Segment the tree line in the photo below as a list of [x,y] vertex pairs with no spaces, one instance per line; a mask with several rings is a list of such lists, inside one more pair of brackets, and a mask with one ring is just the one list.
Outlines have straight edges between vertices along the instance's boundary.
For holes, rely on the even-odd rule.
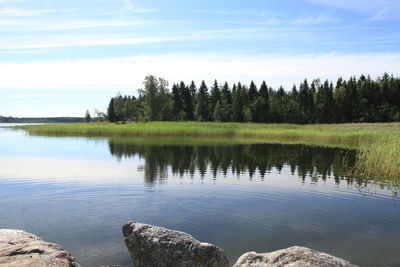
[[300,124],[323,123],[380,122],[389,122],[400,121],[400,79],[386,74],[374,80],[370,76],[350,77],[347,81],[339,77],[333,85],[332,81],[316,79],[310,82],[306,78],[298,87],[294,84],[291,90],[285,90],[282,86],[277,89],[269,88],[265,81],[258,86],[252,81],[248,86],[239,82],[230,86],[227,82],[220,84],[216,79],[210,89],[203,80],[198,88],[193,81],[189,84],[182,82],[173,84],[170,91],[166,80],[152,75],[146,76],[144,82],[144,89],[138,90],[138,97],[117,95],[110,100],[106,116],[109,121],[113,122],[130,120],[137,121],[201,121],[234,122],[277,123],[296,123]]

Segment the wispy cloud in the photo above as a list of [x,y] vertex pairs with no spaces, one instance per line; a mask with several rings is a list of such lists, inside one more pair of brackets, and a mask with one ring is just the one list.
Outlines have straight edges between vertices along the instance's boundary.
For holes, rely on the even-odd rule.
[[303,17],[299,18],[294,20],[294,23],[297,24],[315,24],[330,23],[339,21],[339,19],[331,16],[332,15],[311,15],[313,16]]
[[[245,27],[231,27],[218,29],[184,32],[171,33],[167,35],[163,34],[156,35],[146,35],[102,33],[85,34],[78,33],[62,33],[42,34],[39,39],[35,34],[11,37],[7,37],[0,39],[0,53],[9,50],[15,51],[21,49],[36,49],[55,48],[78,47],[113,46],[132,45],[176,43],[203,42],[211,40],[229,41],[234,40],[242,40],[246,38],[252,38],[259,41],[268,41],[270,46],[274,46],[287,43],[293,40],[300,41],[311,40],[309,32],[314,25],[307,27],[300,25],[296,27],[293,25],[287,25],[284,27],[273,27],[276,23],[281,23],[273,21],[264,21]],[[328,27],[318,27],[318,31],[342,31],[349,28],[343,27],[330,26]],[[95,25],[87,25],[95,27]],[[266,25],[271,27],[263,27]],[[257,39],[253,38],[257,35]],[[360,42],[356,40],[354,42]]]
[[6,40],[3,39],[0,45],[0,50],[32,49],[72,47],[107,46],[128,45],[150,43],[159,43],[177,41],[182,39],[189,38],[189,36],[175,37],[131,37],[124,35],[115,35],[111,34],[107,35],[100,35],[102,34],[93,35],[61,34],[53,34],[55,35],[43,36],[39,39],[34,36],[21,38],[10,38]]
[[204,10],[200,9],[198,10],[194,10],[190,11],[193,13],[204,14],[224,15],[241,15],[256,14],[255,12],[251,12],[237,11],[219,10]]
[[307,0],[307,1],[323,6],[334,7],[332,8],[350,9],[355,10],[363,13],[374,14],[376,13],[376,10],[380,10],[387,9],[387,11],[393,15],[399,16],[400,8],[400,1],[396,0],[367,0],[369,1],[361,0]]
[[63,21],[54,21],[50,22],[45,20],[43,21],[17,20],[0,20],[0,31],[6,32],[29,31],[44,31],[65,30],[84,29],[104,27],[118,27],[138,25],[142,25],[151,23],[150,21],[138,20],[116,20],[112,21],[108,20],[85,20]]
[[38,39],[36,35],[25,35],[22,37],[15,37],[3,38],[0,43],[0,50],[36,49],[51,48],[73,47],[102,46],[133,45],[139,44],[154,43],[179,42],[186,41],[199,41],[223,39],[236,38],[239,36],[248,35],[264,29],[258,28],[251,27],[247,28],[234,28],[211,30],[196,31],[183,34],[176,34],[165,36],[159,36],[155,37],[151,36],[138,36],[130,34],[97,34],[85,35],[73,33],[69,34],[54,34],[42,35]]
[[22,9],[12,8],[8,8],[6,9],[0,9],[0,16],[19,17],[27,17],[38,16],[46,14],[53,13],[68,12],[76,10],[71,8],[67,9],[48,9],[34,10]]
[[375,14],[365,21],[372,22],[383,20],[389,20],[387,19],[396,20],[400,20],[400,18],[398,15],[398,13],[394,14],[386,7],[380,10]]

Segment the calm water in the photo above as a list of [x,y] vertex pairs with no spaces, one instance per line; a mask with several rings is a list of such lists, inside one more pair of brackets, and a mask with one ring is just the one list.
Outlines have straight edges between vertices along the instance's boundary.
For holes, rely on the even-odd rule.
[[265,252],[297,245],[305,246],[327,252],[363,266],[400,266],[399,242],[400,238],[400,201],[391,191],[383,187],[344,177],[345,170],[354,164],[355,151],[326,148],[316,148],[299,145],[243,144],[214,144],[182,139],[99,138],[44,137],[28,136],[24,132],[0,129],[0,228],[19,228],[36,234],[48,241],[59,243],[76,257],[83,266],[99,266],[109,264],[130,265],[129,255],[122,241],[121,227],[127,221],[131,220],[188,232],[201,241],[210,242],[223,247],[232,263],[243,253],[249,251]]

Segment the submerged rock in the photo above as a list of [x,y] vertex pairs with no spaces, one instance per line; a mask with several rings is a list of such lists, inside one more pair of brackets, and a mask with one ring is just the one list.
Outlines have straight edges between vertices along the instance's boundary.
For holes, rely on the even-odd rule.
[[34,235],[21,230],[0,229],[0,267],[26,266],[35,267],[78,267],[80,266],[75,260],[73,256],[56,244],[46,242]]
[[201,267],[205,266],[222,267],[226,267],[230,266],[227,258],[225,255],[224,250],[212,244],[199,242],[190,235],[184,232],[169,230],[165,228],[133,222],[129,222],[122,227],[125,242],[135,266],[158,266],[156,267],[170,266],[181,267],[186,266]]
[[267,253],[263,253],[249,252],[242,255],[233,266],[236,267],[282,267],[286,266],[295,267],[354,267],[356,266],[340,258],[321,252],[304,247],[296,246]]

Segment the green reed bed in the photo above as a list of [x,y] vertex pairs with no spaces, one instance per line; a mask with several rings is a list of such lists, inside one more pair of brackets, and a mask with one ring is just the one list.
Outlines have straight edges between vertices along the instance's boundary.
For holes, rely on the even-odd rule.
[[43,134],[105,136],[111,135],[124,136],[231,136],[272,138],[276,137],[288,139],[320,140],[331,141],[358,142],[361,140],[373,140],[381,136],[384,132],[389,131],[400,130],[400,124],[353,124],[309,125],[277,124],[228,123],[215,123],[185,122],[151,122],[147,123],[139,123],[117,124],[106,123],[76,124],[56,124],[36,125],[16,126],[35,134]]
[[400,180],[400,123],[380,123],[312,125],[272,124],[233,123],[195,122],[149,122],[147,123],[138,123],[116,124],[106,123],[74,124],[53,124],[18,126],[14,128],[26,129],[30,134],[41,135],[93,136],[141,136],[198,137],[203,138],[233,137],[243,139],[261,139],[265,142],[282,143],[300,143],[310,145],[320,145],[350,148],[358,148],[358,158],[356,166],[353,170],[353,174],[364,177],[379,177],[383,179]]
[[381,182],[387,182],[390,187],[390,185],[400,187],[400,140],[399,133],[388,133],[378,139],[373,143],[360,143],[357,155],[357,159],[353,174],[359,176],[372,179],[377,179]]

